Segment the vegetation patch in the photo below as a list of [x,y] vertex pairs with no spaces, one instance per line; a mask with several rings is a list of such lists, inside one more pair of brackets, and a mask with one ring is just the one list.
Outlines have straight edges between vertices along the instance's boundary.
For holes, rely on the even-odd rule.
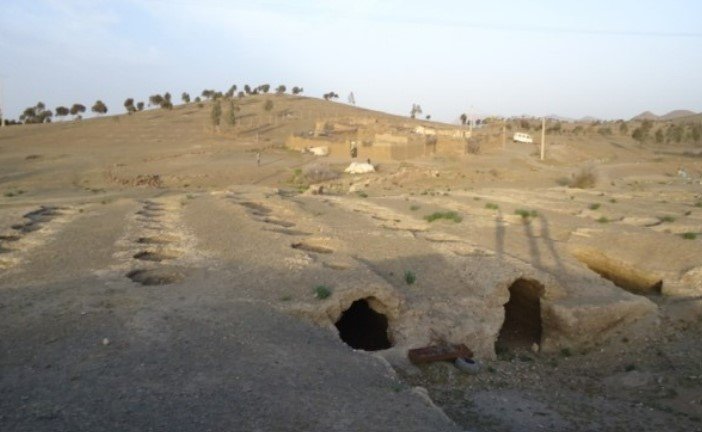
[[443,219],[455,221],[453,222],[458,223],[462,221],[462,217],[457,213],[453,211],[449,211],[445,212],[435,212],[423,218],[429,222],[433,222],[437,220]]
[[517,209],[514,213],[517,215],[521,216],[523,220],[528,220],[531,218],[537,217],[539,213],[534,210],[521,209]]
[[321,300],[329,298],[332,294],[332,289],[324,285],[319,285],[314,288],[314,297]]
[[682,234],[681,233],[681,237],[684,239],[689,240],[695,240],[697,237],[697,233],[691,232],[686,232]]
[[588,167],[584,167],[573,176],[568,185],[571,188],[576,188],[583,189],[592,188],[596,185],[597,179],[597,175],[593,167],[589,166]]
[[485,206],[486,209],[493,210],[498,210],[500,206],[494,203],[487,203]]
[[416,275],[412,271],[408,270],[404,272],[404,279],[407,285],[411,285],[415,283],[416,281]]
[[589,209],[592,210],[598,210],[601,206],[601,204],[597,203],[592,203],[594,204],[590,204]]
[[670,223],[675,222],[676,218],[674,216],[666,215],[667,216],[658,217],[659,221],[662,223]]

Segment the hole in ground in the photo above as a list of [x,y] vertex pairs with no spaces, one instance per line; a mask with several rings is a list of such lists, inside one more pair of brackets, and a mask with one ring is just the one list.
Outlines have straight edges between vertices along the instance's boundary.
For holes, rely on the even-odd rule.
[[509,301],[504,305],[505,313],[505,318],[495,345],[496,353],[517,349],[530,349],[534,343],[541,344],[542,330],[540,297],[544,294],[544,286],[535,280],[517,279],[509,288]]
[[178,255],[172,252],[168,252],[162,251],[161,252],[155,251],[143,251],[134,255],[133,258],[141,260],[148,261],[160,262],[164,260],[174,259],[178,257]]
[[290,228],[295,226],[295,223],[290,222],[276,219],[266,218],[262,220],[264,221],[263,222],[270,224],[277,225],[286,228]]
[[141,284],[147,286],[165,285],[179,282],[184,279],[184,274],[177,269],[167,268],[162,268],[160,269],[140,269],[129,272],[126,276],[133,281]]
[[392,345],[388,337],[388,321],[386,316],[373,310],[370,306],[367,299],[361,299],[353,302],[349,308],[343,312],[340,318],[335,325],[339,332],[340,338],[347,344],[353,348],[369,351],[373,351],[389,349]]
[[298,230],[281,228],[271,228],[269,229],[264,229],[267,231],[274,232],[287,235],[296,236],[307,236],[311,235],[310,233]]
[[308,252],[318,253],[325,254],[329,254],[333,253],[333,250],[322,246],[319,246],[302,242],[298,242],[296,243],[292,243],[291,246],[292,248]]
[[243,202],[239,204],[251,210],[260,214],[270,214],[271,210],[263,205],[252,202]]
[[140,237],[135,241],[140,244],[154,244],[159,245],[172,243],[178,240],[174,238],[169,236],[160,236],[156,237]]

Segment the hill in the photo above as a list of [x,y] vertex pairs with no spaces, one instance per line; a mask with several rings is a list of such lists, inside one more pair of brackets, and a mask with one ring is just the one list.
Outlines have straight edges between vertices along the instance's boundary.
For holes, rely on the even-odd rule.
[[697,114],[693,111],[689,110],[674,110],[664,115],[659,117],[660,120],[673,120],[681,118],[693,116]]

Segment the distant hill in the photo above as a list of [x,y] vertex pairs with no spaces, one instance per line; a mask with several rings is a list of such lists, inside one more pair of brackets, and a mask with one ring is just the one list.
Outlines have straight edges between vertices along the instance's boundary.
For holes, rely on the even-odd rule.
[[698,115],[694,111],[688,110],[674,110],[662,116],[658,116],[650,111],[646,111],[636,116],[631,119],[632,121],[653,120],[667,121]]
[[632,121],[653,120],[658,120],[660,117],[656,115],[649,111],[645,111],[640,114],[636,116],[631,119]]
[[592,116],[585,116],[578,120],[580,122],[588,122],[586,123],[593,122],[601,120],[597,118]]
[[696,113],[692,111],[688,110],[674,110],[664,115],[659,117],[660,120],[671,120],[683,117],[687,117],[696,115]]

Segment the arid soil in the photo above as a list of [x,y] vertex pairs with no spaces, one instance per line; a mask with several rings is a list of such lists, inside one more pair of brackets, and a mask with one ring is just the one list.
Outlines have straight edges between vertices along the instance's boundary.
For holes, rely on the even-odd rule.
[[[312,130],[317,119],[356,115],[400,122],[407,120],[306,97],[258,96],[242,101],[238,125],[212,130],[207,103],[106,118],[0,129],[0,429],[9,431],[106,430],[334,430],[473,431],[702,430],[702,162],[695,147],[639,145],[626,136],[553,135],[544,161],[538,161],[536,146],[486,141],[478,153],[457,158],[426,157],[414,160],[376,162],[378,173],[360,175],[340,174],[351,159],[318,158],[282,148],[287,135]],[[407,349],[444,342],[465,343],[483,368],[472,376],[445,362],[416,367],[407,360]],[[311,167],[336,174],[310,190],[305,175]],[[592,188],[566,186],[583,172],[592,172]],[[272,114],[261,109],[265,98],[275,100]]]

